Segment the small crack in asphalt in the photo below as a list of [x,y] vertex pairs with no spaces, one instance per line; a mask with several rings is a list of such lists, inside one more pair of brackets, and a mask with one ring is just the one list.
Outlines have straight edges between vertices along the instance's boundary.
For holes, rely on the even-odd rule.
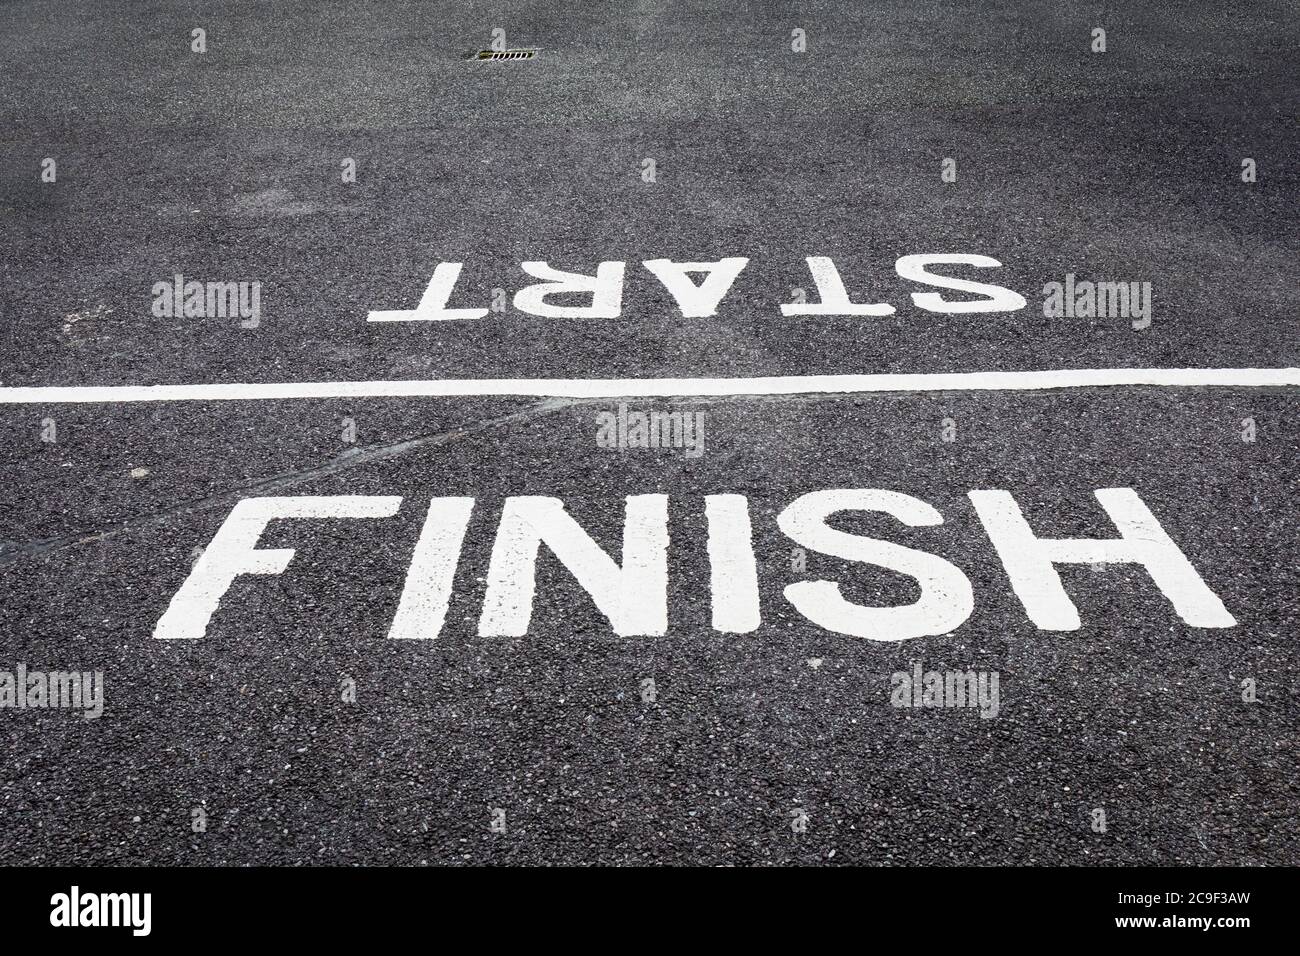
[[25,543],[0,545],[0,566],[10,565],[26,558],[36,557],[71,546],[102,540],[162,523],[173,517],[187,515],[225,504],[231,504],[243,497],[272,493],[317,478],[326,477],[366,464],[400,456],[418,448],[441,446],[497,426],[552,413],[575,404],[573,400],[553,398],[513,413],[433,435],[418,436],[387,444],[348,450],[331,460],[309,469],[281,474],[247,485],[130,520],[106,530],[82,532]]

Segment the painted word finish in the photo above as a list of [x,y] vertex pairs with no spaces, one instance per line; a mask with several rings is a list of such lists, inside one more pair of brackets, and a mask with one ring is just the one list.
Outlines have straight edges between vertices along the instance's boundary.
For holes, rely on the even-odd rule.
[[[626,497],[621,566],[597,544],[554,497],[512,495],[503,502],[486,574],[486,591],[477,628],[480,637],[523,636],[529,630],[537,583],[537,561],[543,543],[576,581],[619,636],[659,636],[668,629],[668,495],[645,494]],[[945,518],[927,502],[898,491],[862,488],[809,492],[794,500],[777,515],[777,526],[797,547],[847,561],[880,567],[914,580],[920,595],[913,604],[879,607],[851,603],[834,580],[796,580],[783,587],[784,598],[807,620],[829,631],[875,641],[891,642],[951,632],[965,623],[975,609],[972,582],[960,568],[939,555],[835,528],[830,519],[845,512],[883,513],[909,529],[942,525]],[[1115,539],[1038,538],[1008,490],[972,490],[967,495],[1029,619],[1041,630],[1072,631],[1082,627],[1078,611],[1062,585],[1058,565],[1139,565],[1188,626],[1228,628],[1237,623],[1133,489],[1108,487],[1093,493],[1119,534]],[[293,548],[260,549],[255,546],[269,523],[283,519],[387,519],[397,514],[403,499],[397,496],[296,496],[241,499],[234,507],[155,626],[155,638],[200,639],[223,597],[238,576],[282,574],[295,555]],[[389,638],[430,639],[439,637],[453,596],[453,583],[476,500],[471,497],[434,497],[414,548]],[[748,499],[739,494],[714,494],[703,497],[713,628],[722,633],[750,633],[761,626],[760,588]]]
[[[544,261],[522,262],[523,272],[540,281],[517,290],[512,303],[517,311],[544,318],[579,319],[614,319],[620,315],[627,262],[602,261],[593,275],[556,269]],[[918,309],[949,314],[1017,311],[1027,306],[1024,297],[1005,287],[930,273],[929,266],[968,266],[983,269],[1001,267],[999,260],[976,254],[918,254],[899,257],[894,266],[900,278],[935,288],[959,292],[977,298],[947,299],[939,292],[911,292],[911,300]],[[715,261],[679,262],[667,259],[650,259],[641,263],[672,295],[683,318],[714,317],[720,304],[750,259],[729,256]],[[888,316],[897,310],[889,303],[853,303],[835,264],[830,257],[813,256],[805,258],[820,301],[797,301],[779,306],[783,316]],[[448,321],[482,319],[492,311],[486,307],[453,307],[449,305],[464,264],[445,261],[437,265],[416,309],[369,311],[368,322]],[[570,305],[552,301],[553,297],[568,296]],[[579,305],[570,304],[575,295],[584,299]]]

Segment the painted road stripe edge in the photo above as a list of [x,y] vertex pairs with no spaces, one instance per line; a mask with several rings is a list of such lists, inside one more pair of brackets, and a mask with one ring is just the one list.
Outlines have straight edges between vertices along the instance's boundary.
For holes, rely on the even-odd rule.
[[432,397],[528,397],[589,398],[747,396],[890,392],[1007,391],[1126,386],[1194,387],[1300,387],[1300,369],[1180,369],[1118,368],[1061,370],[941,373],[859,374],[721,378],[587,379],[464,379],[264,383],[208,383],[136,386],[0,386],[0,404],[127,403],[133,402]]

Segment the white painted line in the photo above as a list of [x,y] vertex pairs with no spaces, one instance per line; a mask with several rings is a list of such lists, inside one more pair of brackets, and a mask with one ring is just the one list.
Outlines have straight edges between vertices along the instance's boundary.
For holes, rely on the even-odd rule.
[[722,378],[596,379],[468,379],[261,383],[216,383],[137,386],[0,386],[0,404],[117,403],[141,402],[427,397],[525,397],[592,398],[751,396],[888,392],[1005,391],[1129,386],[1193,387],[1300,387],[1300,369],[1173,369],[1121,368],[1099,369],[945,373],[865,374]]

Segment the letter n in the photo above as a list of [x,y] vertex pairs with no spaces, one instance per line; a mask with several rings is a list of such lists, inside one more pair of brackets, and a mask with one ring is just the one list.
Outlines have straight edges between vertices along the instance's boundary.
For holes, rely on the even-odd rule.
[[622,567],[615,563],[565,510],[563,502],[556,498],[532,496],[507,497],[490,561],[486,596],[479,624],[479,636],[523,636],[529,628],[536,583],[536,564],[540,545],[544,543],[590,596],[618,636],[658,636],[667,630],[667,495],[639,495],[626,498]]

